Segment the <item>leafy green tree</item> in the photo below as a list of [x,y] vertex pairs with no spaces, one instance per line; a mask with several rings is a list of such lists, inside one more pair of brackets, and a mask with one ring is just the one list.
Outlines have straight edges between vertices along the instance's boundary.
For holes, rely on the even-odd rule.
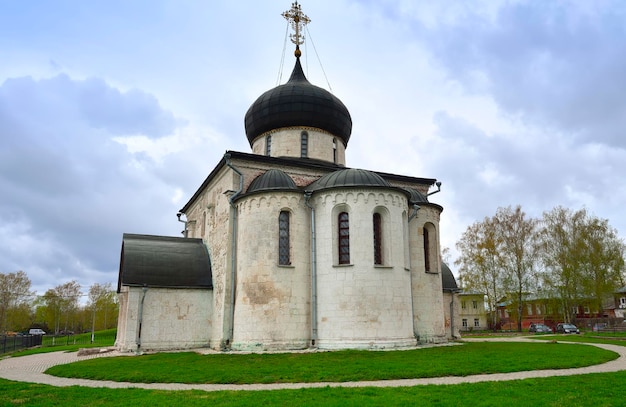
[[461,255],[455,262],[459,269],[459,279],[463,289],[477,291],[485,294],[494,330],[496,329],[498,322],[497,306],[498,302],[504,295],[499,259],[495,225],[491,218],[486,218],[481,222],[477,222],[469,226],[455,246]]
[[522,320],[524,301],[527,294],[538,289],[535,271],[536,255],[538,248],[536,243],[537,227],[537,220],[527,217],[519,205],[514,210],[510,207],[498,209],[492,220],[495,230],[498,263],[501,268],[503,287],[514,304],[518,331],[522,332]]
[[110,283],[103,284],[95,283],[89,288],[89,304],[86,306],[92,311],[91,321],[92,335],[95,330],[104,329],[108,328],[113,320],[117,321],[117,306],[115,293]]
[[541,258],[544,269],[543,280],[547,288],[558,295],[560,302],[560,310],[565,321],[572,321],[575,317],[572,309],[582,303],[588,303],[596,314],[602,312],[604,299],[612,294],[624,281],[624,242],[619,238],[616,230],[609,225],[608,220],[589,215],[585,209],[574,211],[559,206],[543,214],[539,236]]
[[8,329],[18,329],[22,326],[11,325],[9,320],[19,319],[16,314],[18,311],[28,309],[27,304],[32,300],[34,293],[30,291],[31,287],[31,282],[26,273],[22,271],[5,274],[0,273],[0,332],[4,332]]
[[52,321],[54,332],[57,333],[62,329],[67,331],[70,327],[74,329],[74,319],[77,313],[79,301],[81,294],[81,286],[75,281],[71,281],[46,291],[41,299],[45,307],[38,309],[38,315],[45,316],[45,322]]

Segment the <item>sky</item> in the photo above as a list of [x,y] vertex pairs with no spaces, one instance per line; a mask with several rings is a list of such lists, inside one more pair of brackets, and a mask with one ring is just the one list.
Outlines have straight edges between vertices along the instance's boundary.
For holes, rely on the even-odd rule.
[[[260,94],[286,81],[294,65],[293,45],[286,40],[287,21],[280,15],[291,7],[291,1],[112,0],[0,1],[0,273],[26,272],[37,294],[74,279],[86,292],[93,283],[116,285],[123,233],[181,236],[182,225],[175,217],[227,150],[251,152],[244,130],[244,113]],[[441,245],[451,249],[449,263],[456,259],[455,245],[469,225],[494,215],[498,207],[519,206],[532,218],[559,205],[575,210],[585,208],[594,216],[605,219],[626,238],[626,2],[621,0],[519,1],[304,0],[299,3],[309,19],[301,63],[310,82],[331,91],[344,102],[352,116],[353,130],[346,154],[347,166],[442,181],[441,192],[429,198],[444,207],[440,225]]]

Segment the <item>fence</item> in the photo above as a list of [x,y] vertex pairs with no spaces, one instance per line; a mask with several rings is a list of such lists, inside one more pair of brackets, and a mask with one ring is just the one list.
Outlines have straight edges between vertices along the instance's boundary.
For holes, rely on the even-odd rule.
[[0,354],[14,351],[26,348],[42,345],[42,335],[20,335],[18,336],[0,336]]
[[116,334],[115,330],[104,331],[96,332],[92,341],[92,335],[88,333],[61,335],[29,335],[7,336],[0,336],[0,354],[36,346],[40,346],[45,348],[50,347],[56,347],[71,346],[75,345],[88,347],[93,346],[111,346],[115,343]]

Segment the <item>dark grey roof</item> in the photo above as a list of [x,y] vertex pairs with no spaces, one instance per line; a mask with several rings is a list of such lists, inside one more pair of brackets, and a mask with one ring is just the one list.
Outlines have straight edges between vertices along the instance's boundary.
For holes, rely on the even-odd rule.
[[328,188],[341,187],[368,186],[371,187],[392,187],[389,183],[376,173],[371,171],[360,169],[341,169],[325,175],[320,178],[309,185],[305,190],[315,191]]
[[427,196],[413,188],[406,188],[410,195],[409,199],[409,203],[414,204],[424,203],[428,203],[428,201]]
[[[333,171],[346,168],[339,165],[323,161],[291,157],[274,157],[256,154],[239,152],[228,150],[225,155],[209,174],[193,195],[179,212],[186,213],[193,204],[202,194],[206,188],[223,168],[226,164],[226,160],[224,157],[228,156],[234,159],[257,163],[267,166],[274,166],[295,168],[325,172]],[[393,174],[376,171],[383,179],[395,182],[410,183],[425,185],[433,185],[437,179],[429,178],[413,177],[409,176]],[[432,203],[428,204],[438,206]]]
[[311,84],[304,74],[298,57],[294,69],[288,82],[265,92],[251,105],[245,116],[244,124],[247,137],[251,146],[256,137],[270,130],[293,126],[308,126],[322,129],[342,139],[346,146],[352,131],[352,120],[346,107],[339,99],[326,90]]
[[296,190],[298,189],[292,178],[283,171],[278,169],[270,169],[253,180],[248,188],[247,193],[271,190]]
[[442,262],[441,267],[442,285],[443,291],[458,291],[459,289],[455,278],[451,270],[448,265],[444,262]]
[[210,260],[207,250],[201,239],[129,234],[124,233],[123,237],[118,284],[118,293],[122,285],[129,286],[142,286],[168,288],[212,288],[212,274]]

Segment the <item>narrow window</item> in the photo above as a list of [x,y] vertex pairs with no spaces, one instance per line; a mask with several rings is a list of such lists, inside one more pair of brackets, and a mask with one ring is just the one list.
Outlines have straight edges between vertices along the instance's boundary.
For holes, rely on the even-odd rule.
[[337,164],[337,143],[336,138],[333,138],[333,163]]
[[529,304],[527,306],[528,315],[532,315],[532,306],[533,305]]
[[374,264],[379,265],[383,265],[382,240],[382,221],[380,213],[374,213],[373,218],[373,229],[374,251]]
[[467,330],[468,326],[468,320],[464,318],[463,320],[462,318],[462,324],[463,328],[466,328]]
[[271,150],[271,135],[267,135],[269,136],[266,136],[266,150],[265,154],[266,156],[270,156]]
[[461,307],[462,309],[466,309],[466,302],[464,301],[461,302]]
[[473,309],[477,309],[478,308],[478,304],[477,300],[473,300],[472,303]]
[[431,268],[429,250],[430,245],[429,244],[429,234],[428,230],[425,226],[423,229],[423,247],[425,266],[425,271],[428,272],[432,269]]
[[479,326],[480,328],[480,323],[479,319],[474,319],[474,327],[478,328]]
[[279,217],[279,265],[291,265],[290,256],[290,224],[289,220],[290,216],[288,211],[281,211]]
[[339,238],[338,240],[339,264],[350,264],[350,241],[349,220],[348,213],[342,211],[338,216],[338,229]]
[[308,133],[304,130],[301,134],[301,157],[306,158],[308,155]]

